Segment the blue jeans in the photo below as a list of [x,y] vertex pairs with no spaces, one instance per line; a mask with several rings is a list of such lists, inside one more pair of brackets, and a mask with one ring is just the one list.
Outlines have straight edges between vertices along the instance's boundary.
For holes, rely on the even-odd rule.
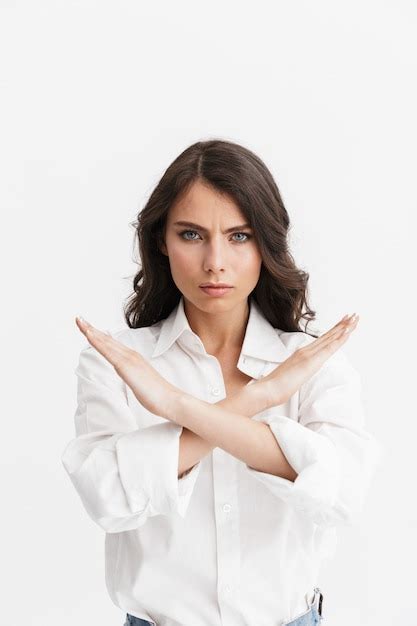
[[[282,623],[281,626],[319,626],[322,620],[322,611],[323,595],[320,589],[316,587],[314,597],[309,609],[289,622]],[[126,616],[126,620],[123,626],[151,626],[151,622],[138,618],[127,613]]]
[[126,620],[123,626],[146,626],[151,625],[151,622],[142,619],[131,615],[128,612],[126,615]]

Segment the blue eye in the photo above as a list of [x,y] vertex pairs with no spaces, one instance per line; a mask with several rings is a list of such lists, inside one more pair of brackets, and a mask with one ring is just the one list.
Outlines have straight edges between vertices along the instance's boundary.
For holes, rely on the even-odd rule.
[[[196,233],[196,231],[186,230],[188,231],[183,231],[180,233],[180,237],[181,236],[187,233]],[[189,241],[194,239],[190,239],[184,238]]]
[[242,242],[242,243],[246,241],[251,238],[251,235],[250,235],[246,233],[240,232],[234,233],[236,235],[243,235],[248,239],[242,240],[244,241],[240,240],[239,243]]
[[[237,232],[232,235],[232,236],[239,235],[243,235],[247,238],[246,239],[236,240],[235,239],[236,243],[244,243],[253,237],[252,236],[252,235],[242,232]],[[179,233],[180,237],[181,237],[187,241],[195,241],[198,239],[192,238],[183,237],[184,234],[191,233],[198,234],[197,231],[191,230],[186,230]]]

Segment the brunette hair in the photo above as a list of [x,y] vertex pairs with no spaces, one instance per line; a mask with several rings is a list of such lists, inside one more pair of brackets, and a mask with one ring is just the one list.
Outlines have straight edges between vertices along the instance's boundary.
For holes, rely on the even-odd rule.
[[309,308],[307,301],[309,273],[297,268],[288,246],[287,238],[290,227],[290,220],[276,183],[270,171],[260,158],[250,150],[236,143],[218,139],[195,142],[187,148],[171,163],[154,189],[144,207],[131,224],[135,229],[135,236],[141,261],[140,268],[133,278],[133,291],[123,309],[126,322],[130,328],[149,326],[167,317],[178,303],[182,295],[172,278],[168,257],[158,249],[162,240],[169,208],[195,181],[200,181],[217,191],[232,197],[252,227],[262,258],[260,277],[256,286],[250,295],[257,303],[271,325],[284,331],[300,331],[318,337],[300,326],[300,320],[308,320],[304,327],[315,318],[315,311]]

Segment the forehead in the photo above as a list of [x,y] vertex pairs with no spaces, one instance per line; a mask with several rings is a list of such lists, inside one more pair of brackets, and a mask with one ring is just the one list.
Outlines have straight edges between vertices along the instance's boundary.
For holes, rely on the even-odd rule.
[[200,182],[195,182],[189,190],[180,196],[170,208],[168,214],[168,221],[172,222],[178,219],[192,219],[195,221],[216,217],[226,216],[232,219],[241,219],[244,217],[239,206],[231,196],[222,193]]

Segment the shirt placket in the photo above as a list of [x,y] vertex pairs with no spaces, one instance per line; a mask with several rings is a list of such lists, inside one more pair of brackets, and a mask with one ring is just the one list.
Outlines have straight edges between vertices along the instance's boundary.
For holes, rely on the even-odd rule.
[[[238,496],[238,464],[235,458],[220,448],[215,448],[212,453],[214,512],[217,546],[217,597],[223,626],[233,626],[241,623],[242,618],[239,609],[238,597],[240,581],[240,542]],[[217,402],[226,397],[225,387],[220,365],[215,358],[216,373],[208,382],[208,394],[211,402]]]

